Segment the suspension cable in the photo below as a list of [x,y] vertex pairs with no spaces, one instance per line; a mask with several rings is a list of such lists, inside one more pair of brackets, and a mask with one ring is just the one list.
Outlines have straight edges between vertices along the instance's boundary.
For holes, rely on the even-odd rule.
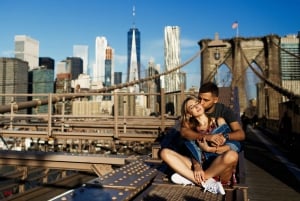
[[300,95],[294,93],[282,87],[271,81],[267,79],[254,68],[247,58],[242,48],[243,47],[240,47],[243,58],[244,58],[251,69],[255,74],[269,86],[274,89],[274,90],[287,97],[290,99],[296,98],[300,98]]
[[228,58],[232,53],[231,49],[230,47],[226,53],[225,53],[223,57],[218,63],[219,64],[216,64],[215,68],[210,73],[207,77],[205,81],[207,81],[211,80],[214,76],[215,75],[214,72],[216,72],[219,67],[222,63],[228,59]]
[[271,39],[272,44],[273,44],[278,48],[286,53],[295,57],[299,59],[300,61],[300,55],[297,55],[283,48],[279,45],[276,43]]
[[183,67],[187,65],[197,58],[197,57],[201,55],[201,53],[207,48],[205,47],[204,47],[193,56],[185,62],[168,71],[148,77],[137,80],[134,80],[130,82],[120,84],[102,88],[97,90],[94,90],[88,91],[94,93],[92,92],[98,93],[111,91],[113,90],[122,88],[131,86],[158,78],[164,75],[167,75],[178,70]]

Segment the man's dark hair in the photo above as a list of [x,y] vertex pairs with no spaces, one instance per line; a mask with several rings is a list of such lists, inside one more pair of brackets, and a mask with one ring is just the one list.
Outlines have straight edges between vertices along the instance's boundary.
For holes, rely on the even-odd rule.
[[207,83],[202,84],[199,90],[199,94],[202,93],[209,93],[209,92],[213,94],[214,96],[218,97],[219,95],[219,89],[217,85],[215,83],[211,82],[207,82]]

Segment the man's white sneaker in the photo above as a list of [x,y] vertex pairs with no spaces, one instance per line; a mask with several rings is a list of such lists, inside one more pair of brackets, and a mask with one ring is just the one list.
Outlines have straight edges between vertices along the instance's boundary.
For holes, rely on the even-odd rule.
[[219,193],[223,195],[225,195],[225,192],[223,187],[221,183],[216,181],[215,179],[211,178],[209,179],[204,182],[202,182],[202,186],[204,187],[204,192],[208,191],[215,194]]
[[190,185],[194,185],[194,184],[193,182],[178,174],[179,173],[174,173],[171,177],[172,182],[176,184],[185,185],[183,186]]

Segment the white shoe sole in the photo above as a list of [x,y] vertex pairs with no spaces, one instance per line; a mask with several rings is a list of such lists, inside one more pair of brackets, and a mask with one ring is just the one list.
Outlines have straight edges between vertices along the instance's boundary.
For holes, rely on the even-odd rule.
[[194,185],[194,183],[182,176],[176,173],[174,173],[171,177],[172,182],[176,184],[185,185]]

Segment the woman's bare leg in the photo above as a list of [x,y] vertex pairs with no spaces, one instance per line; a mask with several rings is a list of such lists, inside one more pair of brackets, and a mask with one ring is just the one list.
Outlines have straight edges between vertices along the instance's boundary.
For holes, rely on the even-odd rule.
[[194,183],[196,183],[192,169],[192,165],[191,160],[187,157],[180,154],[170,149],[166,148],[165,148],[161,150],[160,155],[160,156],[164,162],[168,164],[170,168],[171,168],[177,173],[183,176],[188,179]]
[[230,180],[232,176],[233,170],[233,169],[236,165],[238,161],[238,153],[234,151],[230,150],[229,150],[216,158],[208,168],[208,169],[205,170],[205,174],[207,178],[215,177],[216,176],[220,176],[222,182],[226,182]]

